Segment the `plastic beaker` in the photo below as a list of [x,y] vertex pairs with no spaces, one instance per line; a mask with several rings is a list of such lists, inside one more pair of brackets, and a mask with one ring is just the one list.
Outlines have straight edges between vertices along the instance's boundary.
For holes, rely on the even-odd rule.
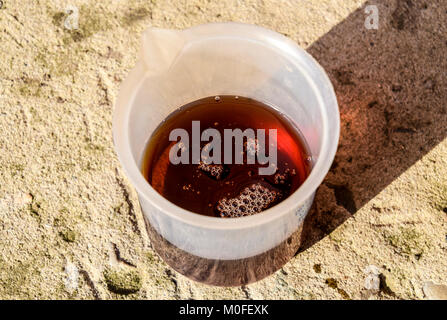
[[[235,23],[214,23],[201,25],[184,30],[169,30],[150,28],[143,34],[141,58],[121,87],[115,108],[113,123],[113,133],[116,150],[125,173],[137,191],[151,241],[155,249],[172,268],[194,280],[214,285],[230,286],[243,285],[260,279],[276,271],[295,254],[300,244],[300,236],[304,219],[313,201],[315,192],[330,168],[337,148],[339,133],[339,111],[333,88],[325,72],[313,58],[289,39],[277,33],[258,26]],[[312,171],[300,188],[282,202],[261,213],[245,217],[226,219],[199,215],[180,208],[167,200],[154,190],[141,174],[141,162],[148,140],[156,127],[171,113],[180,106],[198,99],[216,95],[237,95],[251,98],[273,106],[292,120],[302,133],[309,147],[312,160]]]

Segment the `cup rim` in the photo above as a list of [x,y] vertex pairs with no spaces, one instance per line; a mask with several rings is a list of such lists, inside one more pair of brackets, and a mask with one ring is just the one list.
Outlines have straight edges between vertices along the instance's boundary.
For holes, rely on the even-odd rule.
[[[317,86],[310,76],[298,63],[294,63],[311,86],[316,97],[322,118],[322,140],[319,156],[315,162],[309,175],[301,186],[297,190],[284,200],[276,205],[262,212],[249,216],[227,219],[201,215],[179,207],[163,197],[147,182],[132,155],[128,133],[128,126],[131,107],[137,92],[145,77],[145,71],[142,61],[138,62],[126,79],[121,85],[115,105],[113,120],[113,137],[115,149],[123,170],[140,197],[151,203],[157,210],[175,219],[187,224],[209,229],[224,230],[233,230],[256,226],[278,219],[284,215],[299,208],[306,200],[310,198],[321,183],[329,170],[335,156],[339,139],[340,125],[339,109],[335,93],[331,82],[325,71],[312,56],[290,39],[274,31],[259,26],[241,23],[228,22],[224,23],[213,23],[203,24],[179,31],[186,33],[200,33],[201,37],[214,37],[213,31],[222,34],[226,34],[221,31],[233,27],[243,29],[247,33],[263,33],[263,39],[257,41],[265,40],[269,46],[274,46],[293,61],[293,56],[303,58],[317,70],[325,85],[324,87],[326,100],[322,96],[322,89]],[[335,128],[329,132],[328,112],[324,110],[325,105],[330,105],[336,119],[334,121]],[[240,38],[239,34],[234,36]]]

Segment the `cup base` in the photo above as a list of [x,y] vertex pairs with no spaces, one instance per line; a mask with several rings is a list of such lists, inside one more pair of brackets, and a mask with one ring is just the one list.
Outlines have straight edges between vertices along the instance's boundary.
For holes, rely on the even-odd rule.
[[161,236],[151,225],[147,218],[144,217],[146,227],[149,237],[154,249],[165,262],[176,271],[195,281],[211,285],[229,287],[246,285],[265,278],[279,269],[293,257],[299,249],[302,227],[301,227],[288,238],[277,246],[265,252],[252,257],[234,260],[222,260],[202,258],[191,254],[175,246]]

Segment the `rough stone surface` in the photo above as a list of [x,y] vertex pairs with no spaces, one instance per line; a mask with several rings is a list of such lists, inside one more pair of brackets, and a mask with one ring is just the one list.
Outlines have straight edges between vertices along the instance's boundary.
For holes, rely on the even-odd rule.
[[[0,298],[113,299],[119,298],[170,299],[202,298],[219,299],[417,299],[444,297],[447,280],[447,76],[447,2],[443,0],[422,1],[410,0],[370,1],[379,8],[379,30],[369,30],[364,27],[366,2],[361,0],[229,1],[65,0],[61,1],[3,0],[0,17]],[[264,280],[243,288],[217,288],[194,283],[167,267],[151,249],[135,192],[123,174],[113,149],[111,126],[113,106],[120,84],[137,59],[141,32],[147,27],[183,28],[210,21],[240,21],[268,27],[289,37],[308,50],[325,68],[334,84],[340,106],[342,126],[339,150],[331,170],[317,193],[315,204],[306,221],[302,250],[284,268]],[[65,10],[69,4],[79,8],[79,30],[68,30],[64,25],[69,17]],[[365,267],[375,265],[381,283],[365,288]]]

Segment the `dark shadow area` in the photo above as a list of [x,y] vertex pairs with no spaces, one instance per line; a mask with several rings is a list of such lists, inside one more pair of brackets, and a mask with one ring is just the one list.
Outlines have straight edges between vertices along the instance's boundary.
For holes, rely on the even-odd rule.
[[[300,252],[308,248],[330,233],[410,167],[443,140],[447,135],[447,1],[394,0],[390,1],[371,1],[353,13],[308,48],[308,52],[315,57],[328,73],[334,86],[339,103],[341,118],[341,133],[338,151],[331,169],[317,193],[315,203],[305,222]],[[369,4],[377,5],[379,12],[379,30],[367,30],[364,25],[366,15],[364,7]]]

